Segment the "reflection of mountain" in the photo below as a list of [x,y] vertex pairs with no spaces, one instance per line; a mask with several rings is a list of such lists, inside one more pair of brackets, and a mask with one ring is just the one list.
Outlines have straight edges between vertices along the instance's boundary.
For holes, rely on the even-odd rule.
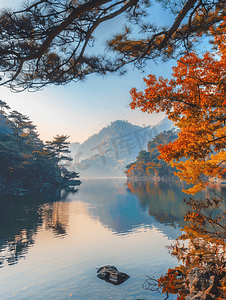
[[160,132],[171,129],[173,127],[173,123],[166,118],[153,127],[148,126],[144,127],[133,125],[127,121],[119,120],[113,122],[108,126],[103,128],[99,133],[92,136],[79,146],[77,142],[70,145],[71,155],[74,159],[74,163],[73,168],[80,173],[81,177],[111,177],[124,176],[124,172],[125,166],[135,159],[138,153],[139,152],[147,148],[147,143]]
[[39,227],[43,224],[46,228],[51,229],[54,235],[59,236],[64,236],[66,233],[68,222],[68,203],[58,202],[53,202],[51,201],[60,199],[60,191],[58,191],[54,194],[27,195],[19,198],[7,195],[6,197],[0,197],[0,207],[1,205],[0,214],[0,268],[6,263],[11,264],[16,264],[20,258],[24,257],[28,250],[35,242],[35,237]]

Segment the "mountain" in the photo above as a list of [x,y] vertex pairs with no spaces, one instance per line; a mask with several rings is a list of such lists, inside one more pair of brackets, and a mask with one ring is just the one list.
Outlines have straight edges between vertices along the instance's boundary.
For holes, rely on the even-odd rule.
[[176,127],[174,126],[172,121],[171,121],[166,117],[164,118],[153,127],[153,129],[154,127],[157,132],[158,130],[158,134],[164,131],[168,131]]
[[70,145],[70,149],[71,153],[76,153],[81,144],[78,142],[74,142],[76,143],[71,143]]
[[111,123],[89,138],[78,147],[77,143],[70,144],[71,155],[74,160],[71,169],[80,173],[81,178],[100,177],[124,177],[125,166],[135,160],[138,153],[142,150],[146,150],[148,142],[158,134],[163,131],[166,131],[173,128],[173,123],[167,119],[167,117],[154,126],[149,126],[143,127],[129,123],[128,121],[120,120]]

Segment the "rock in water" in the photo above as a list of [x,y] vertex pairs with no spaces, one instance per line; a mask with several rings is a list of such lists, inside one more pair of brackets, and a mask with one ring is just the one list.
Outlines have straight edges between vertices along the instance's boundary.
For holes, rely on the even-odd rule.
[[122,283],[127,280],[130,276],[124,273],[118,271],[116,267],[109,265],[105,265],[107,266],[100,267],[97,271],[97,277],[115,285],[118,285]]

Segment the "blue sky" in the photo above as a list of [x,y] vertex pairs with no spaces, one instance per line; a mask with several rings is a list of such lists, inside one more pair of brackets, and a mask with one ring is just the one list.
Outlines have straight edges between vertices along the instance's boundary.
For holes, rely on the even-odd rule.
[[[8,103],[12,109],[29,116],[32,121],[36,124],[41,140],[51,140],[55,134],[65,134],[70,136],[70,141],[82,143],[90,136],[98,132],[101,128],[118,119],[124,119],[136,125],[149,124],[154,124],[163,118],[163,114],[156,115],[156,114],[149,115],[129,108],[130,97],[129,92],[132,87],[140,89],[144,88],[143,78],[151,73],[158,76],[169,77],[171,73],[171,67],[177,63],[174,61],[167,63],[160,63],[157,65],[152,61],[150,61],[144,73],[142,73],[131,66],[125,76],[111,75],[104,77],[95,75],[91,75],[83,82],[71,83],[65,86],[50,86],[46,87],[41,91],[33,93],[25,91],[20,93],[13,93],[4,87],[0,87],[0,98]],[[97,39],[97,49],[104,48],[106,38],[108,38],[114,33],[118,33],[125,23],[121,17],[114,20],[110,21],[99,28],[95,35]],[[150,9],[154,17],[153,21],[167,25],[170,21],[170,17],[168,13],[164,13],[158,5]],[[7,0],[7,7],[14,7],[20,4],[20,0]],[[0,0],[0,4],[1,8],[5,8],[5,1]]]

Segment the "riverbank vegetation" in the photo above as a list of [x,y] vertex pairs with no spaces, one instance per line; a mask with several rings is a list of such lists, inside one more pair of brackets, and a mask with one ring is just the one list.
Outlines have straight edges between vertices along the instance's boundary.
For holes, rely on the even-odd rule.
[[[186,192],[194,195],[208,184],[208,178],[212,176],[220,178],[225,174],[226,148],[226,83],[226,79],[225,1],[198,0],[176,1],[159,1],[174,14],[175,18],[169,28],[162,28],[150,22],[144,22],[150,1],[141,1],[137,0],[119,1],[102,0],[96,1],[52,1],[46,0],[27,4],[19,11],[3,10],[0,15],[1,67],[0,85],[5,86],[15,91],[31,90],[35,91],[49,84],[59,85],[83,79],[93,73],[103,74],[119,71],[125,73],[123,67],[130,63],[139,68],[143,67],[147,59],[160,59],[178,58],[183,54],[173,69],[173,78],[169,80],[151,74],[144,80],[147,87],[144,92],[139,92],[135,89],[131,90],[132,101],[131,108],[141,108],[142,112],[154,113],[164,112],[180,130],[176,139],[160,146],[155,143],[149,146],[151,151],[141,152],[135,163],[130,165],[128,169],[148,175],[166,173],[169,165],[156,162],[157,148],[160,153],[159,158],[178,170],[177,174],[180,179],[192,185]],[[181,261],[181,265],[169,270],[167,274],[158,280],[159,286],[163,292],[177,294],[179,299],[226,299],[226,275],[225,244],[226,234],[224,200],[217,196],[215,198],[200,200],[191,198],[187,203],[191,209],[184,217],[189,223],[180,239],[188,242],[184,245],[178,242],[170,248],[172,254]],[[0,138],[0,163],[1,167],[0,182],[3,187],[39,188],[45,185],[62,185],[70,179],[78,177],[77,173],[70,173],[60,164],[63,160],[67,161],[67,136],[56,136],[52,142],[44,143],[39,139],[36,127],[27,117],[13,110],[8,116],[2,112],[9,109],[8,104],[1,102],[1,117],[5,119],[10,128],[9,132],[2,132]],[[127,12],[128,24],[140,25],[141,38],[133,39],[130,27],[126,25],[123,32],[112,37],[107,43],[108,49],[112,50],[116,55],[110,58],[101,54],[91,56],[86,53],[86,48],[95,44],[93,35],[99,25]],[[214,49],[213,53],[207,52],[201,57],[192,51],[202,37],[212,35]]]
[[176,130],[173,129],[159,134],[154,138],[148,142],[147,147],[148,151],[144,150],[140,151],[137,157],[135,162],[133,162],[126,166],[127,171],[126,169],[125,173],[128,179],[132,180],[135,179],[146,179],[146,180],[155,178],[156,179],[158,178],[163,180],[168,179],[174,177],[174,172],[176,169],[171,167],[168,163],[163,160],[159,160],[158,157],[160,153],[157,147],[163,144],[167,144],[178,138],[178,134]]
[[173,68],[172,79],[165,79],[161,77],[157,79],[155,75],[149,75],[144,81],[146,85],[144,92],[139,92],[134,87],[131,91],[132,102],[130,104],[132,109],[139,108],[144,112],[150,113],[157,112],[164,112],[174,123],[180,130],[178,137],[175,141],[158,147],[160,154],[159,158],[163,159],[178,170],[177,176],[184,181],[194,186],[186,192],[193,194],[204,188],[208,183],[208,177],[222,177],[225,171],[224,163],[226,158],[225,125],[226,118],[225,113],[225,108],[226,102],[225,98],[226,88],[225,78],[226,52],[225,33],[226,22],[224,22],[217,28],[212,30],[212,34],[214,39],[213,43],[217,50],[213,53],[207,52],[200,58],[196,53],[190,52],[178,60],[177,66]]
[[[151,113],[164,112],[180,130],[177,139],[166,144],[159,145],[158,149],[160,153],[159,157],[176,169],[178,178],[193,186],[183,191],[193,195],[202,190],[208,185],[208,178],[213,177],[222,178],[226,171],[225,163],[226,159],[226,112],[225,108],[226,102],[226,84],[225,80],[226,52],[226,41],[225,37],[226,19],[222,17],[222,23],[217,27],[212,26],[210,30],[212,34],[214,49],[213,53],[207,52],[201,57],[194,52],[189,52],[177,61],[177,66],[173,68],[172,79],[157,78],[151,74],[144,81],[147,87],[142,93],[133,88],[131,91],[132,101],[130,105],[132,109],[139,108],[144,112]],[[198,199],[192,198],[184,201],[189,207],[184,219],[189,223],[183,229],[183,233],[175,243],[169,247],[171,254],[176,257],[181,264],[171,269],[157,281],[159,289],[165,294],[176,294],[178,300],[209,299],[226,299],[226,251],[225,247],[226,233],[226,218],[225,199],[216,194],[214,198]]]
[[54,137],[53,141],[49,141],[45,143],[39,139],[39,135],[35,126],[28,116],[23,115],[16,111],[5,112],[11,108],[3,101],[1,101],[1,113],[0,118],[3,125],[0,135],[0,184],[1,188],[5,189],[10,193],[23,193],[27,190],[40,189],[53,186],[73,186],[80,184],[80,181],[75,179],[75,178],[79,177],[77,172],[69,172],[66,167],[68,162],[69,162],[73,159],[68,156],[69,152],[68,147],[69,142],[67,142],[68,136],[64,135],[60,136],[58,135]]

